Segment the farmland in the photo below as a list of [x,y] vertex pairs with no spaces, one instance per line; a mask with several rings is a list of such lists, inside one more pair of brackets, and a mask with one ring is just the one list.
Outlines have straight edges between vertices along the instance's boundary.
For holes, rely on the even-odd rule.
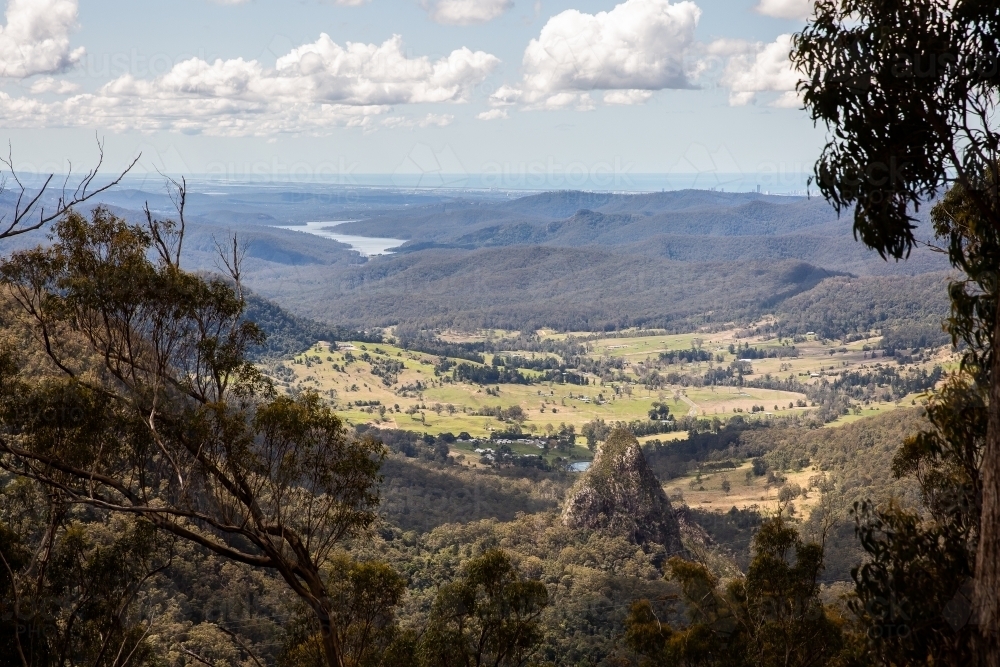
[[[600,337],[593,334],[537,332],[538,341],[580,341],[589,371],[581,371],[575,385],[529,367],[546,358],[563,367],[574,362],[555,353],[538,353],[504,349],[505,332],[493,331],[471,335],[446,332],[438,339],[452,344],[499,340],[498,351],[482,355],[482,362],[421,352],[390,343],[318,342],[304,354],[269,365],[268,372],[288,391],[314,390],[332,404],[348,423],[434,434],[466,434],[473,439],[485,439],[496,433],[519,432],[531,440],[570,426],[578,436],[590,422],[649,422],[654,403],[665,406],[672,421],[687,417],[719,424],[739,414],[745,420],[764,420],[808,415],[817,409],[803,391],[854,373],[887,367],[924,370],[953,363],[945,352],[925,351],[904,360],[881,357],[877,337],[842,344],[809,336],[794,340],[743,336],[736,329],[711,333],[671,335],[637,332]],[[829,421],[826,426],[836,426],[917,402],[920,392],[888,400],[858,401],[852,411]],[[462,365],[466,374],[499,368],[520,375],[516,382],[481,383],[459,378],[455,370]],[[711,385],[700,380],[707,373],[735,367],[743,374],[737,380]],[[771,378],[794,380],[802,392],[749,385]],[[475,441],[457,440],[450,448],[473,463],[477,458]],[[654,435],[644,435],[640,440],[685,438],[686,430],[664,427]],[[562,452],[568,459],[589,459],[592,455],[580,436],[572,450]],[[514,453],[539,454],[540,445],[514,442]],[[697,360],[686,360],[681,353],[698,351]],[[740,361],[745,354],[760,357]]]

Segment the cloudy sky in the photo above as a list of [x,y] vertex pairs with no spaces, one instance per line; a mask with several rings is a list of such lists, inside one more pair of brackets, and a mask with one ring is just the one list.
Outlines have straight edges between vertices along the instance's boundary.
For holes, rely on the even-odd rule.
[[117,164],[142,151],[144,168],[190,173],[337,178],[431,169],[454,173],[553,174],[564,173],[617,174],[702,172],[793,173],[809,170],[823,139],[798,105],[787,57],[791,34],[800,29],[810,8],[806,0],[454,0],[8,0],[0,36],[0,124],[21,166],[45,171],[93,157],[95,133],[105,138],[110,161]]

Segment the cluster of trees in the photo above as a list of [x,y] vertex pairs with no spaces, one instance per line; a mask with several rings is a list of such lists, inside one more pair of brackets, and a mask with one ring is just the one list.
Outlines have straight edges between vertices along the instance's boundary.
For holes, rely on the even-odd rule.
[[714,355],[710,352],[706,350],[693,348],[689,350],[673,350],[659,353],[658,360],[662,363],[670,364],[683,363],[705,362],[714,360]]
[[950,334],[938,323],[924,323],[899,326],[882,331],[881,345],[889,357],[897,350],[922,349],[935,349],[951,342]]
[[668,404],[657,401],[654,401],[651,405],[648,415],[650,420],[666,420],[670,419],[670,410]]
[[[538,642],[537,618],[548,602],[545,587],[522,576],[505,553],[491,549],[470,560],[437,595],[422,631],[400,629],[394,613],[406,589],[406,580],[391,567],[371,559],[355,560],[341,551],[348,543],[365,544],[374,529],[385,446],[368,433],[352,433],[315,395],[281,396],[249,360],[248,350],[264,340],[259,328],[247,320],[239,279],[239,250],[234,244],[228,280],[189,275],[178,266],[183,230],[150,217],[148,227],[132,225],[97,207],[89,220],[71,212],[57,223],[52,246],[15,254],[0,266],[0,274],[9,293],[0,366],[0,459],[2,590],[5,609],[0,634],[5,657],[24,665],[67,664],[160,664],[152,633],[155,612],[147,606],[151,582],[171,568],[173,547],[180,543],[268,575],[302,610],[287,634],[278,662],[291,665],[472,664],[518,665]],[[180,644],[183,654],[208,664],[258,656],[228,629],[235,644],[198,639],[221,634],[222,625],[191,629]]]
[[507,355],[495,355],[492,362],[493,366],[503,366],[541,371],[554,370],[565,370],[567,367],[556,358],[551,356],[545,356],[529,358],[519,355]]
[[441,357],[447,357],[463,359],[481,364],[485,363],[485,344],[472,342],[454,343],[445,341],[432,334],[406,327],[399,327],[395,333],[397,345],[405,349]]
[[459,363],[452,372],[452,376],[455,381],[484,385],[491,384],[531,384],[531,381],[516,369],[512,369],[505,366],[484,366],[465,363]]
[[[902,371],[897,367],[877,362],[869,368],[844,372],[833,378],[823,377],[813,383],[803,383],[793,376],[781,378],[768,375],[744,381],[746,386],[802,393],[816,409],[806,419],[824,423],[831,421],[865,404],[878,401],[897,401],[910,394],[930,391],[944,378],[943,367],[936,366],[929,372],[924,369],[909,369]],[[720,380],[718,384],[727,384],[735,381],[724,379],[720,372],[705,376]]]
[[843,373],[830,384],[833,390],[842,392],[857,400],[897,400],[911,393],[923,392],[934,388],[945,375],[941,366],[935,366],[929,373],[924,369],[911,369],[905,373],[900,373],[899,369],[886,365],[877,364],[866,371],[858,370]]
[[669,576],[679,584],[687,622],[676,627],[660,620],[665,614],[657,612],[651,600],[641,599],[632,604],[625,626],[625,643],[641,657],[640,665],[710,665],[743,666],[832,664],[849,643],[845,638],[840,610],[820,600],[819,575],[823,568],[823,551],[820,544],[803,542],[795,529],[778,517],[763,522],[753,540],[754,555],[745,576],[736,578],[722,588],[717,578],[703,564],[674,557],[668,562]]
[[707,370],[699,380],[704,384],[709,385],[736,386],[743,386],[745,382],[744,376],[753,374],[753,368],[751,362],[737,359],[733,361],[727,366],[718,366]]
[[488,416],[493,417],[501,421],[511,421],[520,424],[526,420],[527,416],[523,409],[518,405],[510,406],[506,408],[498,405],[494,407],[484,406],[474,413],[481,416]]
[[[675,558],[669,562],[669,577],[680,585],[686,620],[675,624],[663,622],[673,614],[656,601],[636,600],[626,621],[625,641],[645,665],[717,665],[817,664],[822,665],[930,664],[963,665],[976,663],[976,632],[972,587],[981,509],[981,463],[989,419],[983,392],[968,376],[954,376],[931,403],[916,435],[906,438],[901,449],[892,446],[902,438],[873,438],[869,426],[840,440],[846,445],[855,439],[857,448],[852,454],[866,463],[837,467],[833,462],[844,459],[844,450],[825,442],[801,442],[798,451],[780,446],[753,460],[754,475],[810,464],[809,456],[789,461],[811,451],[821,469],[833,471],[834,477],[820,482],[828,507],[842,506],[849,496],[881,499],[853,501],[855,544],[850,554],[852,590],[845,606],[821,602],[820,584],[825,578],[827,550],[836,547],[834,517],[823,508],[806,527],[816,531],[819,542],[805,542],[781,514],[758,525],[745,575],[724,585],[702,564]],[[723,540],[739,538],[739,524],[757,527],[758,515],[741,516],[735,508],[727,515],[702,524]],[[877,481],[880,476],[916,487],[917,494],[899,494],[900,487]],[[841,474],[849,470],[875,478],[854,485]],[[788,433],[755,433],[763,441],[788,441]],[[797,494],[787,485],[779,495],[786,504]],[[882,453],[871,452],[871,442],[884,441]],[[882,420],[883,426],[898,429],[898,420]]]
[[733,344],[729,345],[729,353],[741,359],[752,359],[787,358],[795,358],[799,356],[799,352],[794,345],[784,345],[774,348],[759,349],[755,347],[750,347],[749,343],[744,343],[742,346]]
[[404,364],[398,360],[386,357],[370,357],[371,374],[381,378],[381,381],[385,386],[390,387],[397,383],[399,374],[405,369]]

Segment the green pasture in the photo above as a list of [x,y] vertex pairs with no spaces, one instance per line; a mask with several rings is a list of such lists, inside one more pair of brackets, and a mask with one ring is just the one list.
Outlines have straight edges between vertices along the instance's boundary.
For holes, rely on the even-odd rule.
[[[507,430],[512,425],[492,417],[472,414],[488,408],[520,406],[526,418],[520,427],[526,435],[543,433],[548,424],[557,429],[562,423],[576,427],[578,434],[583,425],[598,418],[608,422],[646,420],[653,401],[666,403],[675,417],[687,415],[725,420],[737,413],[752,419],[771,417],[752,411],[753,406],[763,406],[765,412],[780,416],[809,409],[788,406],[806,397],[802,394],[772,390],[720,386],[690,387],[667,386],[655,390],[636,384],[638,367],[626,365],[626,374],[632,381],[603,384],[578,385],[549,383],[484,387],[433,375],[437,356],[404,350],[394,345],[351,342],[332,352],[322,342],[297,359],[309,358],[311,365],[285,363],[296,374],[292,386],[314,390],[330,400],[349,423],[375,423],[379,426],[429,432],[467,432],[476,437],[486,437],[494,430]],[[767,373],[777,377],[795,376],[800,382],[815,382],[814,373],[829,377],[846,370],[876,363],[892,363],[892,359],[870,359],[861,348],[876,343],[876,338],[844,345],[809,340],[795,345],[801,355],[796,358],[754,360],[754,377]],[[692,348],[694,338],[701,338],[704,350],[726,349],[735,332],[604,338],[589,342],[591,357],[598,359],[604,356],[623,357],[633,362],[656,357],[660,351]],[[395,360],[404,366],[392,387],[373,374],[371,365],[359,360],[365,351],[374,359]],[[833,427],[894,409],[894,404],[883,404],[837,419]],[[717,363],[676,364],[660,370],[661,376],[675,371],[699,375]],[[356,401],[378,401],[387,408],[384,416],[356,405]],[[953,357],[944,356],[919,364],[928,368],[942,362],[949,368],[957,366]],[[778,347],[777,339],[750,342],[752,348]],[[521,368],[523,375],[538,378],[539,372]],[[531,358],[531,352],[513,351],[509,353]],[[357,361],[346,364],[348,351]],[[473,363],[460,359],[451,359],[455,363]],[[913,396],[902,401],[909,406]]]

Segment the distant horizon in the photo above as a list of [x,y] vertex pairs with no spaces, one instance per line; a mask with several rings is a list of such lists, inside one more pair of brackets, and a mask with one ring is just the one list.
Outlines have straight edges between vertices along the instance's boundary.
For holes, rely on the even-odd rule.
[[[206,186],[217,187],[264,186],[283,187],[358,188],[382,190],[451,191],[467,191],[471,193],[497,193],[512,192],[535,193],[569,191],[640,194],[694,190],[739,194],[757,194],[773,196],[805,196],[809,193],[808,180],[812,174],[803,172],[781,173],[672,172],[615,174],[598,171],[591,173],[449,173],[445,172],[407,173],[296,174],[290,173],[238,174],[149,172],[128,174],[118,188],[142,189],[165,178],[185,178],[193,192],[212,194],[201,190]],[[49,176],[45,173],[19,174],[30,187]],[[54,183],[66,176],[55,174]]]

